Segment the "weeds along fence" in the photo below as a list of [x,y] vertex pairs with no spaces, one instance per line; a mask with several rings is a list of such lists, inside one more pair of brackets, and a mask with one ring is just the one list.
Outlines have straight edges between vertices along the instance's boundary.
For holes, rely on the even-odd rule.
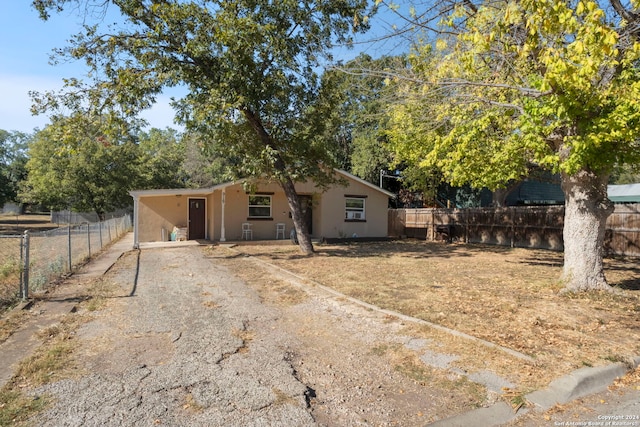
[[[472,243],[480,243],[516,247],[535,248],[562,251],[563,247],[564,206],[536,206],[531,207],[478,208],[458,209],[395,209],[389,211],[389,235],[394,236],[404,236],[430,240],[454,240]],[[609,255],[640,256],[640,204],[616,204],[614,213],[608,218],[606,226],[605,252]]]
[[104,247],[130,230],[132,226],[130,215],[101,222],[80,224],[46,231],[34,232],[27,231],[22,235],[0,236],[0,307],[7,306],[18,298],[26,299],[30,293],[42,291],[52,282],[70,272]]

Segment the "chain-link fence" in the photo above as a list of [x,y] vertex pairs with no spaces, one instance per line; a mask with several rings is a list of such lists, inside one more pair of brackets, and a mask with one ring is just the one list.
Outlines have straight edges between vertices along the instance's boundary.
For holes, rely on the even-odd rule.
[[0,235],[0,310],[5,307],[14,303],[19,296],[21,291],[21,273],[23,264],[21,260],[22,252],[22,244],[23,240],[22,236],[8,236]]
[[27,232],[23,235],[13,236],[0,236],[0,308],[10,304],[20,297],[27,298],[30,292],[38,292],[46,289],[48,284],[70,272],[104,247],[130,230],[132,226],[130,215],[96,223],[90,223],[58,228],[53,230],[37,232]]

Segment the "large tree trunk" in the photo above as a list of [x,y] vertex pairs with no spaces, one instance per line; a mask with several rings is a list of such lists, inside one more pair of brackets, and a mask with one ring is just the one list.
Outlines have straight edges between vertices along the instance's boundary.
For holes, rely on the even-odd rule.
[[274,156],[274,168],[279,172],[278,177],[278,181],[286,196],[291,211],[299,245],[302,252],[307,255],[312,254],[314,251],[309,232],[305,226],[299,199],[295,187],[294,183],[290,175],[287,171],[286,165],[276,145],[268,131],[267,131],[256,113],[248,107],[243,107],[241,110],[248,122],[256,132],[263,145],[271,150]]
[[568,291],[611,290],[604,276],[603,263],[603,249],[606,220],[613,210],[613,206],[607,197],[607,186],[608,176],[602,176],[586,171],[581,171],[573,175],[562,174],[562,187],[565,195],[564,242],[564,266],[562,279]]
[[298,242],[301,252],[307,255],[313,254],[314,250],[308,230],[305,224],[299,198],[295,189],[295,185],[291,179],[287,177],[286,179],[280,181],[280,184],[283,189],[288,201],[289,206],[292,213],[292,217],[297,236]]

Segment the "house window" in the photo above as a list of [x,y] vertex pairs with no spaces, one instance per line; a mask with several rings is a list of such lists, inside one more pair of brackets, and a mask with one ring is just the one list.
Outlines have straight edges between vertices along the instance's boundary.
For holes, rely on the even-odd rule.
[[356,221],[363,221],[366,219],[365,212],[365,198],[357,197],[347,197],[345,200],[345,220]]
[[272,200],[270,195],[249,195],[249,218],[271,218],[272,214],[271,215]]

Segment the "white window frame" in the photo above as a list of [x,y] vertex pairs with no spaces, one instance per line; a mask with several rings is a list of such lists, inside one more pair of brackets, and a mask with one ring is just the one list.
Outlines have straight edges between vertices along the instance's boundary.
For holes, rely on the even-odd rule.
[[[248,195],[248,218],[256,219],[263,218],[272,218],[272,204],[273,200],[271,195],[258,194]],[[267,198],[269,201],[268,208],[269,210],[268,215],[252,215],[252,208],[259,208],[263,209],[268,206],[264,204],[251,204],[253,198]]]
[[[366,197],[356,197],[350,196],[345,198],[345,221],[366,221]],[[362,203],[362,207],[350,206],[350,200],[352,205],[354,200]]]

